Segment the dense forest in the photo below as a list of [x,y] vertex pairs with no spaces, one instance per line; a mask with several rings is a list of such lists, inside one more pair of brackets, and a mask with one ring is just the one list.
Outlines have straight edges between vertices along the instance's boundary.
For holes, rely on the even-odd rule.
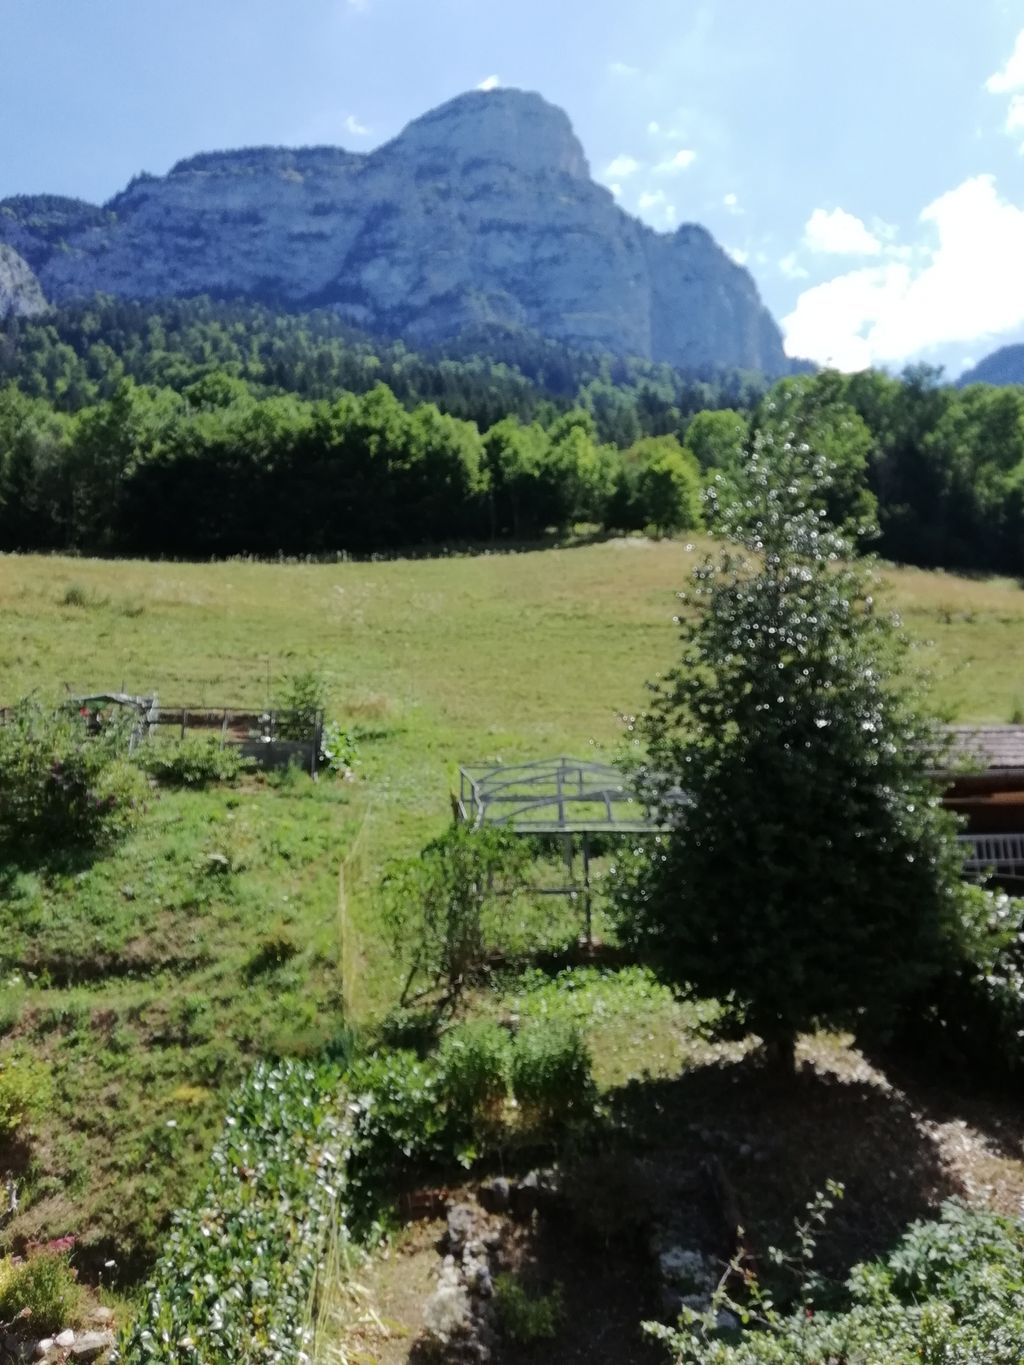
[[[378,344],[346,329],[328,312],[298,317],[203,299],[152,306],[100,298],[33,322],[9,321],[0,331],[0,550],[69,549],[92,553],[181,556],[369,553],[456,542],[531,538],[584,523],[606,530],[693,528],[701,523],[701,487],[727,485],[742,492],[749,452],[760,433],[789,434],[838,470],[826,510],[833,520],[879,529],[865,535],[885,557],[931,566],[1018,573],[1024,563],[1024,388],[947,387],[937,371],[917,367],[897,379],[874,371],[847,377],[831,371],[785,379],[768,391],[759,377],[742,373],[683,375],[663,365],[582,355],[529,334],[493,331],[466,337],[443,353],[413,353],[400,344]],[[805,478],[813,487],[816,469],[809,452]]]

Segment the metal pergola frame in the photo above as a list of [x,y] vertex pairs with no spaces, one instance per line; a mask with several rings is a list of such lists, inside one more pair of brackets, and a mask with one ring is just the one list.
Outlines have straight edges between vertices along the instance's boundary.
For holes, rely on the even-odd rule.
[[[583,896],[587,945],[592,945],[592,892],[590,868],[592,834],[653,834],[664,827],[650,818],[622,770],[608,764],[561,755],[552,758],[513,764],[467,765],[459,768],[459,794],[453,801],[456,817],[477,830],[486,827],[504,828],[523,835],[557,836],[563,838],[569,885],[541,889],[540,894]],[[575,843],[578,836],[582,858],[582,883],[574,880]]]
[[660,827],[647,817],[638,798],[621,770],[609,764],[563,756],[521,763],[464,766],[459,769],[460,784],[457,804],[459,818],[479,829],[486,825],[504,826],[525,834],[649,833]]

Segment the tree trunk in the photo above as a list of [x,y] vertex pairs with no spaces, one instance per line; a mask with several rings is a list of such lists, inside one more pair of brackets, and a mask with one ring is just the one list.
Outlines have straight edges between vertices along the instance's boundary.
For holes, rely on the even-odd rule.
[[777,1073],[780,1079],[790,1081],[796,1077],[796,1035],[792,1033],[775,1035],[765,1039],[764,1052],[770,1068]]

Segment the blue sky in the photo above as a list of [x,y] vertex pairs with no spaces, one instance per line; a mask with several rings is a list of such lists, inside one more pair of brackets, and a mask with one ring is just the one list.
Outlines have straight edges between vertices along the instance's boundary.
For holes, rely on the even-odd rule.
[[1024,338],[1024,6],[1015,0],[701,0],[238,0],[0,0],[4,54],[0,104],[0,194],[48,191],[105,201],[137,171],[165,172],[176,159],[200,150],[266,143],[289,145],[329,142],[368,151],[430,107],[489,80],[539,91],[569,112],[598,179],[617,187],[622,206],[664,231],[686,220],[701,222],[752,271],[793,352],[849,368],[922,359],[943,363],[953,373],[1001,343]]

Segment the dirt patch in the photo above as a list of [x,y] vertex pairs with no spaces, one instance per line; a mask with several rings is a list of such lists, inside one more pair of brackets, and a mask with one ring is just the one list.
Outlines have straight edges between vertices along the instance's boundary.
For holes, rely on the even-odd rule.
[[403,1365],[408,1362],[413,1344],[423,1328],[425,1306],[437,1282],[438,1246],[445,1227],[444,1221],[434,1219],[410,1224],[364,1261],[343,1268],[331,1291],[331,1300],[322,1310],[315,1359],[316,1365]]

